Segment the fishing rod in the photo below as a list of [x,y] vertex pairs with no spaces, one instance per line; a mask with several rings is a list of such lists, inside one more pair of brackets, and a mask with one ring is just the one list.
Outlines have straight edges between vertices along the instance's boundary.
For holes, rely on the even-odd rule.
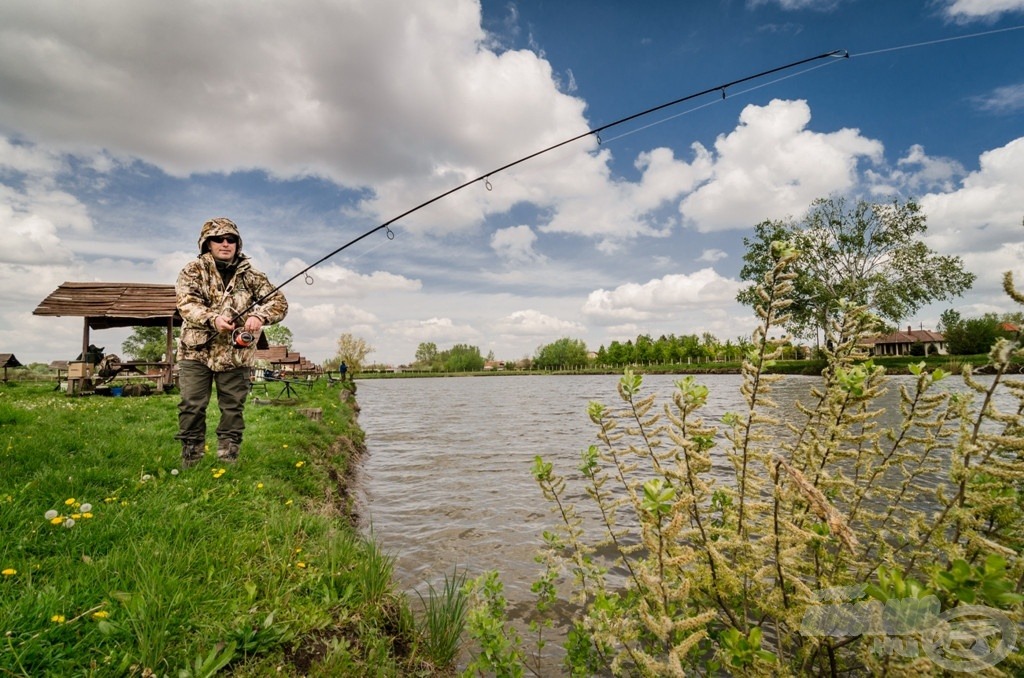
[[236,321],[285,286],[300,277],[305,276],[309,280],[308,272],[315,267],[340,253],[344,250],[382,229],[386,231],[387,239],[394,240],[394,232],[389,228],[391,224],[471,185],[483,181],[490,191],[490,177],[549,152],[592,135],[601,143],[601,132],[687,101],[717,92],[725,99],[729,88],[812,62],[832,58],[850,58],[847,50],[835,50],[806,58],[699,91],[641,111],[589,130],[522,157],[476,177],[435,196],[376,226],[327,254],[298,272],[252,303],[235,316]]

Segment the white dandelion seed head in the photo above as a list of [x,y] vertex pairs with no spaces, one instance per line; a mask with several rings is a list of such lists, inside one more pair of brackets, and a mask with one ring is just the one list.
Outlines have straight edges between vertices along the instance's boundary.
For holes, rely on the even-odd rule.
[[93,507],[90,503],[83,503],[80,507],[80,511],[84,513],[89,512],[91,511]]
[[172,469],[170,472],[172,476],[176,476],[179,474],[179,470],[177,469]]
[[72,518],[68,518],[64,521],[63,525],[64,527],[69,529],[73,527],[75,524],[75,520]]
[[51,520],[57,517],[60,514],[55,510],[51,510],[53,509],[47,511],[44,515],[44,516],[46,520]]

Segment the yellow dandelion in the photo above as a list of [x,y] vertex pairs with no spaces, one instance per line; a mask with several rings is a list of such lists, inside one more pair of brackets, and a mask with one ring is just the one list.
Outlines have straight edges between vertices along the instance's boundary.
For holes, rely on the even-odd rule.
[[263,489],[264,486],[263,483],[257,483],[256,488],[259,489]]
[[96,619],[105,619],[109,617],[110,613],[104,610],[100,610],[92,614],[92,617]]
[[63,523],[64,521],[64,517],[59,515],[50,519],[50,523],[54,525],[59,525]]
[[306,568],[306,563],[301,561],[297,562],[296,563],[296,567],[302,569]]
[[301,468],[304,466],[305,462],[303,461],[298,461],[295,463],[295,467],[297,468]]
[[65,622],[66,620],[65,616],[60,614],[56,614],[51,617],[51,622],[60,624]]
[[293,500],[291,499],[289,499],[285,501],[285,505],[288,506],[293,504]]
[[69,506],[74,505],[76,501],[75,498],[71,497],[73,498],[68,498],[64,503]]
[[288,447],[288,444],[284,444],[281,446],[285,449],[289,448]]
[[91,512],[87,512],[82,514],[82,517],[86,519],[90,519],[93,518],[93,514]]
[[72,515],[71,513],[71,518],[76,520],[81,519],[82,515],[83,514],[77,513],[73,513]]
[[117,497],[106,497],[104,500],[105,503],[113,503],[117,501]]
[[6,568],[0,572],[3,576],[7,577],[17,575],[17,570],[13,568]]

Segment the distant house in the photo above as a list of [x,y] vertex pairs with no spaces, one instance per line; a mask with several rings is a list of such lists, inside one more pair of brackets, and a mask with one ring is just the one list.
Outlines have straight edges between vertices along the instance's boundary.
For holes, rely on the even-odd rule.
[[898,331],[875,339],[873,343],[872,354],[876,356],[902,356],[911,355],[911,345],[920,344],[924,347],[924,355],[947,355],[946,342],[942,334],[928,330],[913,330],[909,325],[906,331]]

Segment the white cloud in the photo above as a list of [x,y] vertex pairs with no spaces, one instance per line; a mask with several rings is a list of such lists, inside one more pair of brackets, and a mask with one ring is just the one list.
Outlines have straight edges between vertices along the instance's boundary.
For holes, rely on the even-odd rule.
[[582,101],[558,91],[548,62],[528,50],[491,52],[480,24],[480,5],[472,0],[427,3],[375,0],[371,8],[360,3],[255,4],[233,0],[212,5],[198,0],[143,5],[129,0],[109,0],[103,10],[51,0],[5,3],[0,12],[0,90],[9,94],[0,101],[0,119],[32,140],[76,154],[104,149],[114,157],[140,158],[175,176],[262,168],[280,177],[320,175],[347,186],[378,186],[379,197],[367,204],[390,216],[395,202],[407,207],[411,196],[428,195],[522,155],[523,149],[540,148],[586,129]]
[[789,11],[804,10],[829,11],[840,5],[841,0],[747,0],[747,5],[753,7],[776,4],[780,9]]
[[965,177],[959,189],[951,192],[926,194],[919,201],[928,219],[930,246],[943,253],[960,254],[967,252],[985,253],[1021,240],[1022,232],[1021,216],[1024,203],[1024,136],[1002,147],[985,152],[979,159],[979,169]]
[[440,346],[453,345],[457,343],[472,343],[479,340],[481,333],[471,326],[464,324],[456,324],[451,318],[443,317],[432,317],[424,320],[411,320],[392,323],[383,329],[385,334],[402,338],[410,342],[420,343],[430,341],[436,343]]
[[652,280],[644,284],[628,283],[611,290],[600,289],[590,293],[583,307],[583,313],[591,321],[606,324],[610,324],[670,317],[685,309],[711,307],[725,303],[733,303],[739,287],[738,282],[721,276],[711,268],[705,268],[689,275],[675,274]]
[[947,17],[961,21],[967,21],[977,19],[992,19],[1004,13],[1024,11],[1024,0],[947,0],[944,12]]
[[712,263],[716,262],[729,256],[725,251],[718,249],[706,249],[701,254],[697,261]]
[[540,261],[545,258],[533,249],[537,241],[537,237],[532,228],[526,225],[520,225],[496,230],[492,235],[490,244],[492,248],[500,257],[513,264],[525,264]]
[[[293,287],[294,290],[301,290],[303,295],[357,298],[385,292],[396,291],[413,292],[421,289],[422,285],[420,281],[384,271],[375,271],[369,274],[362,274],[337,264],[324,263],[309,273],[314,285],[303,287]],[[283,274],[290,278],[309,266],[309,262],[293,259],[283,265]],[[297,280],[305,280],[302,275]]]
[[528,337],[558,337],[583,333],[586,327],[576,321],[564,321],[532,309],[527,309],[514,312],[498,320],[494,325],[494,330],[503,336]]
[[766,219],[796,216],[803,213],[813,200],[822,196],[850,190],[858,181],[858,162],[863,158],[875,163],[882,159],[882,143],[863,137],[856,129],[844,129],[830,133],[818,133],[805,129],[811,120],[810,109],[805,101],[774,100],[766,106],[747,105],[740,114],[740,125],[731,133],[719,136],[715,143],[716,156],[711,179],[686,197],[680,205],[680,213],[700,232],[747,228]]
[[974,102],[980,110],[997,114],[1012,114],[1024,110],[1024,82],[997,88],[987,95],[974,98]]
[[908,151],[906,155],[898,160],[896,168],[886,171],[869,170],[865,174],[865,178],[873,194],[887,198],[893,194],[912,195],[920,195],[926,192],[946,192],[955,190],[957,183],[965,174],[965,168],[958,162],[948,158],[929,157],[922,146],[915,144]]
[[694,159],[690,164],[676,159],[671,149],[659,148],[640,154],[635,165],[642,173],[639,182],[610,181],[605,168],[589,176],[580,172],[568,175],[582,179],[579,184],[563,194],[556,206],[556,213],[550,221],[539,228],[543,233],[567,233],[594,238],[599,241],[599,249],[607,253],[616,251],[624,242],[641,235],[663,237],[668,236],[676,225],[673,219],[658,218],[655,213],[661,207],[685,194],[709,176],[711,169],[711,160],[707,152],[699,145],[693,145]]

